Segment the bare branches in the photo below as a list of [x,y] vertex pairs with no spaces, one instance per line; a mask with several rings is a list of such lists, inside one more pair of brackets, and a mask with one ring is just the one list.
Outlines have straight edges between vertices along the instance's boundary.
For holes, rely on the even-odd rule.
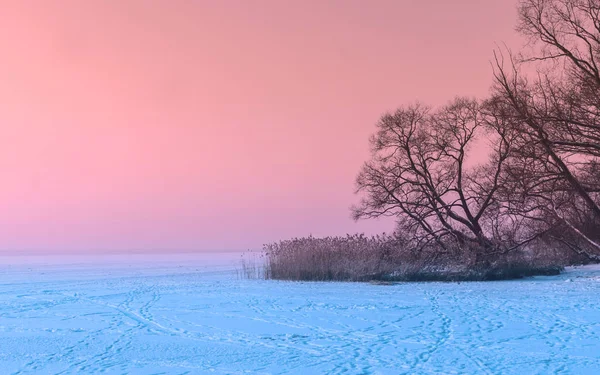
[[[383,116],[377,126],[377,133],[371,138],[372,152],[371,161],[364,166],[357,179],[357,191],[367,194],[360,205],[353,208],[355,219],[393,214],[400,218],[405,230],[414,231],[414,237],[428,238],[438,243],[444,250],[448,247],[442,239],[451,237],[457,246],[471,249],[478,248],[490,251],[500,245],[490,227],[492,219],[486,215],[496,204],[496,194],[499,189],[501,171],[510,154],[510,135],[501,127],[487,126],[486,115],[477,100],[459,98],[437,111],[420,105],[401,108],[394,113]],[[467,168],[467,154],[479,136],[491,134],[496,141],[491,145],[495,148],[494,156],[487,164]],[[495,121],[503,121],[497,117]]]
[[519,7],[519,22],[518,29],[523,35],[527,36],[540,47],[538,54],[526,59],[530,61],[539,61],[566,58],[576,72],[600,84],[600,77],[598,65],[600,37],[598,11],[598,2],[594,0],[522,0]]
[[[362,203],[352,209],[355,219],[388,215],[397,217],[401,230],[409,233],[417,248],[435,243],[444,251],[457,248],[477,253],[502,254],[527,246],[541,238],[556,237],[558,228],[566,234],[561,239],[580,249],[587,246],[599,252],[600,230],[600,2],[596,0],[520,0],[518,30],[530,39],[528,54],[494,53],[492,95],[483,102],[467,99],[457,99],[441,109],[435,110],[421,104],[401,108],[394,113],[383,116],[377,125],[377,132],[371,139],[371,160],[365,164],[356,181],[357,192],[364,193]],[[487,159],[479,163],[469,163],[470,150],[485,139],[489,141]],[[523,74],[524,65],[534,66],[537,74]]]
[[[567,224],[567,229],[585,240],[585,234],[573,225],[569,216],[590,212],[594,223],[600,219],[600,174],[596,173],[600,155],[600,77],[599,73],[600,43],[600,3],[596,0],[521,0],[519,8],[519,31],[532,41],[530,56],[517,61],[509,51],[507,61],[501,53],[495,53],[494,70],[495,83],[492,98],[487,101],[495,107],[495,112],[503,117],[519,135],[513,141],[515,150],[507,168],[503,185],[511,187],[502,190],[503,204],[516,214],[531,217],[531,208],[536,207],[535,218],[549,226],[561,221]],[[520,69],[523,64],[534,64],[538,73],[536,77],[527,77]]]

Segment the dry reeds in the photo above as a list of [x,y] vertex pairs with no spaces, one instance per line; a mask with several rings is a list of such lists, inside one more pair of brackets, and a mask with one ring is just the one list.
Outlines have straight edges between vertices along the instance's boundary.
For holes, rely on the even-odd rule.
[[558,274],[562,269],[563,264],[552,257],[549,251],[521,251],[493,256],[480,263],[475,264],[468,253],[444,253],[435,248],[424,249],[416,252],[398,237],[385,235],[367,237],[363,235],[348,235],[344,237],[333,237],[317,238],[313,237],[295,238],[265,245],[262,254],[250,253],[242,261],[241,277],[249,279],[268,279],[302,281],[454,281],[511,279],[537,275],[547,275]]

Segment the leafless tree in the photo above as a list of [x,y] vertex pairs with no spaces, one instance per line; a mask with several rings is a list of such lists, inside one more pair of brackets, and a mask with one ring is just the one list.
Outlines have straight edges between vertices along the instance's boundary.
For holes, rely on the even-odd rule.
[[[392,215],[398,219],[400,231],[410,234],[416,249],[434,245],[442,252],[463,251],[473,253],[476,259],[485,259],[486,254],[508,251],[530,241],[533,237],[521,236],[519,223],[502,219],[505,214],[497,198],[505,165],[510,159],[513,136],[512,128],[503,123],[506,119],[481,106],[477,101],[459,98],[440,110],[434,111],[430,108],[419,104],[398,109],[395,113],[383,116],[377,125],[377,133],[371,138],[372,154],[371,160],[364,165],[356,180],[357,192],[365,193],[361,203],[353,208],[354,219]],[[482,154],[473,152],[473,148],[487,140],[491,153],[481,161]]]
[[[419,104],[401,108],[394,113],[383,116],[377,125],[377,133],[371,138],[372,158],[363,167],[357,179],[357,191],[364,194],[361,203],[352,209],[355,219],[394,215],[402,232],[410,234],[415,249],[434,247],[442,252],[464,251],[482,255],[508,252],[543,236],[552,238],[592,257],[586,249],[600,249],[600,0],[520,0],[518,30],[529,39],[529,49],[516,56],[509,52],[507,57],[495,54],[493,96],[481,103],[474,100],[458,99],[438,111]],[[474,163],[472,149],[487,139],[490,154]],[[531,68],[535,68],[535,74],[524,74]]]
[[[506,166],[504,205],[523,217],[534,220],[544,226],[562,226],[579,237],[587,246],[600,250],[600,245],[595,235],[600,234],[600,69],[600,2],[596,0],[520,0],[518,31],[529,38],[529,50],[517,57],[509,53],[509,60],[496,54],[494,95],[487,103],[518,134],[514,141],[513,154]],[[536,74],[532,75],[523,72],[535,68]]]

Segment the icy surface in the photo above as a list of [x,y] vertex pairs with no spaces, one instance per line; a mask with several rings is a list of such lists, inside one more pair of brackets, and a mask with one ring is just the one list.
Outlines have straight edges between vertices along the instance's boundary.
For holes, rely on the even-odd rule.
[[541,277],[516,281],[480,283],[409,283],[393,285],[377,285],[353,283],[311,283],[241,280],[236,277],[237,255],[216,259],[189,255],[160,257],[139,256],[59,259],[4,257],[0,259],[0,368],[2,374],[236,374],[240,373],[271,374],[600,374],[600,269],[592,267],[571,270],[558,277]]

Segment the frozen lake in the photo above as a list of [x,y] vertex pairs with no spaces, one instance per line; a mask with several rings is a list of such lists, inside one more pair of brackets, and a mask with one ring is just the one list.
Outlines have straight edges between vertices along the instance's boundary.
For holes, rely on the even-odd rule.
[[389,286],[353,283],[307,283],[243,280],[236,277],[240,254],[213,255],[182,255],[164,256],[149,255],[78,257],[0,257],[0,370],[5,374],[320,374],[600,374],[600,267],[570,270],[561,276],[488,283],[408,283]]

